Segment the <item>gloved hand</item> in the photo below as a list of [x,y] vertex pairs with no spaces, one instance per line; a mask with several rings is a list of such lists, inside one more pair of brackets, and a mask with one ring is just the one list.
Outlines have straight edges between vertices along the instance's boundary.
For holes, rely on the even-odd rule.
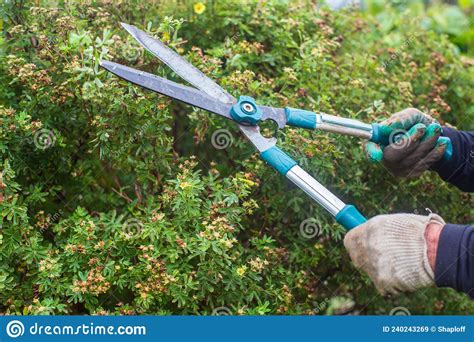
[[398,177],[415,178],[441,159],[446,149],[446,144],[442,143],[438,144],[437,140],[441,133],[441,126],[431,117],[414,108],[408,108],[393,115],[388,119],[380,123],[393,129],[391,136],[394,138],[396,133],[404,132],[400,139],[392,139],[391,143],[384,148],[379,145],[372,142],[366,143],[365,148],[366,153],[369,159],[376,162],[382,161],[389,171]]
[[374,217],[358,227],[348,232],[344,239],[344,244],[350,255],[351,259],[355,266],[368,274],[381,294],[395,294],[406,291],[413,291],[419,288],[434,285],[434,262],[430,267],[430,261],[427,253],[437,249],[437,240],[435,247],[428,251],[427,239],[425,239],[425,231],[428,226],[439,225],[438,236],[445,223],[441,217],[435,214],[425,216],[410,214],[393,214],[391,215],[381,215]]

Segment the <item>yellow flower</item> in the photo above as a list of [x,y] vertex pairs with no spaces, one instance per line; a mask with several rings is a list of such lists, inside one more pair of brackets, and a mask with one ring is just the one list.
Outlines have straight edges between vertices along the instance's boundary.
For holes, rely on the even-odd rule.
[[169,42],[170,40],[170,36],[169,32],[165,32],[167,31],[163,32],[162,37],[163,41],[165,42]]
[[179,185],[180,188],[184,190],[193,186],[188,182],[184,181],[185,182],[181,182]]
[[242,277],[243,277],[246,272],[247,268],[246,266],[240,266],[242,267],[238,267],[236,271],[239,276]]
[[250,186],[254,186],[255,184],[255,182],[251,180],[247,179],[241,179],[241,181],[242,181],[248,185]]
[[198,2],[194,4],[193,9],[194,7],[194,12],[199,15],[203,13],[205,11],[206,7],[202,2]]

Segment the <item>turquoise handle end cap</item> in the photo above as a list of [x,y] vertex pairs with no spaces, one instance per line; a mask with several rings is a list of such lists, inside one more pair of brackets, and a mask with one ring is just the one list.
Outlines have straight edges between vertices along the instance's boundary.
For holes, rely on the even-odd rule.
[[291,126],[309,129],[315,129],[317,122],[317,117],[315,113],[310,111],[298,109],[290,108],[285,108],[285,113],[287,120],[287,124]]
[[357,209],[354,205],[346,205],[336,216],[336,221],[346,228],[348,230],[352,229],[366,222],[367,220]]
[[372,136],[370,140],[370,141],[384,146],[389,144],[390,136],[393,130],[390,127],[376,123],[372,123]]
[[283,175],[286,175],[291,168],[298,163],[295,161],[279,148],[274,146],[261,153],[261,158]]

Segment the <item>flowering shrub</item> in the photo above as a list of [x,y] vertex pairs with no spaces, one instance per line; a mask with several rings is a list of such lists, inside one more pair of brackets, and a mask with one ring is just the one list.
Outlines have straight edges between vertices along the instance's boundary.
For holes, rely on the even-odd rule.
[[[445,123],[472,130],[474,111],[469,93],[473,84],[472,66],[462,61],[446,38],[418,28],[418,20],[396,15],[388,27],[361,12],[331,12],[309,4],[251,1],[245,7],[234,1],[177,7],[108,2],[87,6],[70,3],[59,8],[30,6],[12,1],[3,4],[5,16],[0,51],[0,163],[0,209],[3,217],[0,233],[0,311],[9,314],[283,314],[386,313],[400,305],[414,313],[461,314],[474,308],[466,296],[447,289],[425,289],[413,294],[391,298],[379,297],[368,279],[353,268],[341,242],[344,231],[317,205],[259,160],[255,151],[238,133],[232,123],[133,86],[102,70],[97,63],[102,57],[176,80],[172,72],[150,55],[118,26],[122,20],[142,27],[171,46],[234,95],[247,94],[266,105],[301,107],[373,122],[409,106],[418,107]],[[302,166],[346,201],[357,205],[368,217],[383,213],[436,211],[452,223],[468,223],[472,216],[472,198],[443,183],[431,172],[414,181],[395,180],[379,165],[369,164],[363,155],[360,141],[347,137],[289,128],[277,134],[282,147],[299,160]],[[263,131],[271,135],[274,128],[266,124]]]

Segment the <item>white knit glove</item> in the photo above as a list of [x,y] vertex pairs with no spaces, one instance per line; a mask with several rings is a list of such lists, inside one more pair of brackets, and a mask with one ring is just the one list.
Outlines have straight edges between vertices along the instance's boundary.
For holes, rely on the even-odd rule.
[[344,244],[355,266],[368,274],[381,294],[395,294],[406,291],[414,291],[419,288],[434,285],[434,274],[428,262],[427,247],[425,236],[425,230],[428,224],[435,222],[444,225],[443,219],[435,214],[424,216],[409,214],[393,214],[391,215],[381,215],[374,217],[363,224],[347,233],[344,240]]

